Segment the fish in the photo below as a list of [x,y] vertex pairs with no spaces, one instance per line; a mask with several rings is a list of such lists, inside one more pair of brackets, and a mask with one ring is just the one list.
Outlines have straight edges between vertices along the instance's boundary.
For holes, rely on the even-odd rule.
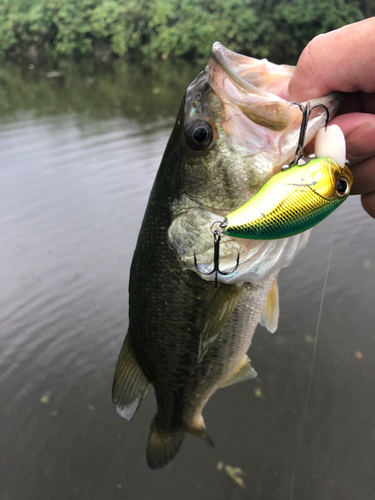
[[[235,271],[219,277],[218,288],[213,285],[214,276],[204,274],[198,269],[209,271],[212,262],[213,241],[210,229],[213,220],[222,218],[248,201],[293,157],[301,123],[300,112],[281,97],[295,69],[291,66],[275,64],[234,53],[216,41],[213,47],[206,67],[187,88],[155,179],[138,238],[131,267],[129,286],[129,327],[116,364],[112,393],[113,402],[118,413],[127,420],[132,420],[151,384],[154,390],[157,406],[156,414],[151,423],[146,454],[147,464],[152,469],[163,467],[175,457],[187,432],[212,445],[202,414],[205,404],[219,388],[255,378],[257,374],[247,355],[256,326],[259,322],[272,331],[276,331],[279,312],[277,278],[280,269],[289,265],[297,253],[307,244],[309,232],[288,238],[265,241],[245,240],[223,235],[220,250],[220,265],[223,271],[233,269],[233,264],[240,253],[240,263]],[[310,141],[325,123],[325,114],[315,108],[307,126],[306,141]],[[339,108],[341,98],[337,93],[318,98],[329,110],[332,117]],[[198,357],[202,331],[211,340],[205,348],[204,356]],[[196,258],[200,264],[199,269],[194,265]]]

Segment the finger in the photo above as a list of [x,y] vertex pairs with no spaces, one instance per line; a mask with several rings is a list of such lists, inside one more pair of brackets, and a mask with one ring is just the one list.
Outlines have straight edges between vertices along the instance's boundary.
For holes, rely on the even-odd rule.
[[371,217],[375,218],[375,192],[372,192],[374,193],[363,195],[361,198],[362,205],[365,210]]
[[339,125],[343,132],[345,137],[346,143],[347,156],[353,165],[370,156],[375,155],[375,115],[363,113],[351,113],[336,117],[331,123]]
[[369,194],[375,191],[375,156],[371,157],[361,162],[356,165],[351,167],[351,169],[354,178],[353,185],[351,189],[351,194]]
[[375,93],[365,93],[361,91],[349,94],[345,94],[344,100],[340,108],[339,113],[342,114],[356,112],[361,112],[375,114]]
[[371,94],[360,92],[359,91],[360,102],[361,100],[362,111],[369,113],[375,114],[375,93],[369,93]]
[[[344,134],[346,142],[347,157],[352,164],[354,165],[364,160],[370,156],[375,155],[375,115],[363,113],[349,113],[351,114],[340,115],[332,120],[331,124],[337,124],[342,130]],[[306,153],[312,153],[314,150],[314,143],[310,142],[306,149]]]
[[324,96],[333,90],[351,93],[359,91],[370,93],[375,91],[375,65],[373,59],[373,48],[375,44],[375,17],[345,26],[337,30],[315,37],[302,52],[295,71],[289,83],[289,100],[304,101],[308,99]]
[[362,104],[359,91],[355,93],[347,94],[346,94],[345,98],[340,108],[339,113],[341,114],[357,112],[363,112]]

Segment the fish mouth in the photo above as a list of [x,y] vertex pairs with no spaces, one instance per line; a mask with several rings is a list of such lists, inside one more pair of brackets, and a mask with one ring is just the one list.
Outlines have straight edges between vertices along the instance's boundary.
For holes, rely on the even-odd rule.
[[290,103],[278,96],[286,88],[294,70],[291,66],[274,65],[265,59],[259,60],[232,52],[219,42],[215,42],[212,48],[211,55],[206,70],[209,76],[211,86],[225,105],[235,107],[254,123],[272,131],[283,131],[294,121],[298,120],[298,113],[296,109],[290,108]]
[[246,81],[247,80],[241,76],[246,76],[246,69],[248,66],[249,58],[233,52],[228,49],[219,42],[215,42],[212,47],[211,57],[224,71],[229,78],[245,91],[253,93],[258,93],[258,89],[253,85]]
[[[270,62],[266,59],[260,60],[232,52],[219,42],[215,42],[212,47],[211,55],[206,70],[209,75],[211,86],[220,98],[227,104],[236,106],[253,122],[272,131],[282,131],[293,125],[298,129],[302,118],[300,110],[290,102],[284,99],[289,82],[296,68],[288,65],[278,65]],[[336,92],[325,96],[310,100],[311,107],[317,104],[324,104],[329,111],[332,119],[342,100]],[[324,112],[320,109],[313,112],[311,117],[323,116]],[[311,139],[308,133],[307,140]]]
[[285,65],[278,65],[271,63],[265,59],[259,60],[236,53],[228,49],[219,42],[215,42],[212,47],[210,60],[208,64],[211,75],[217,68],[212,67],[218,64],[230,79],[243,90],[248,93],[265,97],[271,97],[271,93],[273,98],[277,95],[281,94],[288,83],[296,67]]

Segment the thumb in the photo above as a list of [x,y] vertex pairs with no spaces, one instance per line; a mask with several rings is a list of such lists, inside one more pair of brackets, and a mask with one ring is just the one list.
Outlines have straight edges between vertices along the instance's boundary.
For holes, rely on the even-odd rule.
[[375,91],[375,64],[374,60],[375,42],[375,17],[351,24],[337,30],[315,37],[306,47],[301,55],[294,73],[289,84],[289,100],[303,101],[323,96],[334,90],[344,92],[355,92],[360,90],[369,93]]

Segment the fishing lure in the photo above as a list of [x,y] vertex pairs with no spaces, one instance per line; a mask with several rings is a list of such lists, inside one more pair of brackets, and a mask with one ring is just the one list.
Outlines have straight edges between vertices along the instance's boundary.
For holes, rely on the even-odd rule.
[[227,215],[221,226],[225,235],[241,238],[269,240],[292,236],[311,228],[320,222],[340,206],[348,196],[354,178],[347,164],[341,167],[330,158],[313,158],[302,166],[297,165],[274,176],[266,184],[249,202],[233,212]]
[[[273,240],[293,236],[313,227],[333,212],[346,200],[349,195],[353,180],[349,164],[345,159],[345,140],[341,129],[335,125],[327,128],[329,117],[329,111],[322,103],[311,107],[309,102],[304,106],[299,103],[291,103],[299,106],[303,115],[295,157],[289,164],[282,167],[282,171],[271,178],[255,196],[242,206],[226,216],[223,221],[214,221],[210,227],[214,237],[214,265],[212,271],[205,272],[199,268],[195,257],[195,266],[201,274],[215,274],[215,288],[218,281],[218,274],[223,274],[219,268],[219,247],[222,234],[238,238],[264,240]],[[326,127],[320,130],[316,139],[316,149],[317,155],[303,156],[303,149],[308,120],[312,110],[319,106],[323,107],[327,112]],[[239,255],[236,266],[232,272],[239,266]],[[219,225],[217,229],[212,228],[215,224]]]
[[[295,158],[289,165],[284,166],[281,172],[272,177],[257,194],[241,207],[226,216],[221,225],[224,235],[240,238],[268,240],[289,237],[300,233],[315,226],[340,206],[348,197],[353,181],[353,177],[348,163],[345,163],[345,141],[341,130],[336,126],[336,130],[331,131],[334,141],[338,143],[342,142],[343,161],[340,157],[341,166],[330,157],[318,157],[314,155],[305,158],[302,153],[308,118],[313,108],[320,105],[311,108],[308,102],[305,107],[298,103],[292,103],[298,105],[303,113],[303,117],[298,145]],[[326,133],[323,128],[319,133],[318,142],[323,143],[322,136]],[[330,144],[325,149],[320,146],[320,150],[330,155]],[[329,111],[323,106],[327,113],[326,131],[329,118]],[[333,145],[336,150],[338,145]]]

